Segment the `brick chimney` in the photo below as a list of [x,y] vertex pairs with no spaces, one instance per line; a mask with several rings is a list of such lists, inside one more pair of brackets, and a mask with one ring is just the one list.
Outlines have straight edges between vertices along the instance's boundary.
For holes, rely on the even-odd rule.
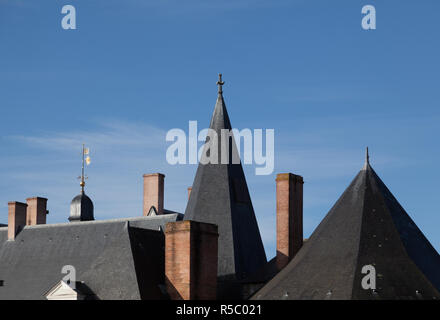
[[27,204],[19,202],[9,202],[8,205],[8,240],[15,240],[16,236],[22,227],[23,228],[26,224],[26,212]]
[[166,225],[165,238],[165,271],[167,292],[172,300],[216,300],[217,283],[218,235],[218,229],[216,225],[186,220],[185,221],[171,222]]
[[192,189],[192,187],[188,187],[187,191],[188,189],[188,200],[189,200]]
[[288,263],[296,254],[303,245],[303,179],[301,176],[290,173],[277,174],[276,183],[276,200],[277,222],[277,250],[276,263],[279,270],[285,267]]
[[27,205],[26,221],[26,225],[46,224],[46,215],[48,214],[47,207],[47,198],[34,197],[26,199]]
[[143,183],[144,187],[143,200],[143,215],[147,216],[151,208],[154,207],[158,215],[163,214],[164,204],[164,181],[165,175],[158,173],[148,174],[143,175]]

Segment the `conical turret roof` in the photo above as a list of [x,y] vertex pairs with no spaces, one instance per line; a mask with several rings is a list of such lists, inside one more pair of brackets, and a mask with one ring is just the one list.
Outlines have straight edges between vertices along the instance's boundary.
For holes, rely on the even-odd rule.
[[[388,189],[370,165],[368,152],[365,165],[292,261],[258,292],[253,296],[256,299],[440,299],[440,256]],[[361,282],[368,272],[362,273],[363,266],[373,266],[376,273],[376,290],[364,289]]]
[[[199,163],[189,200],[185,213],[185,219],[211,223],[218,225],[219,235],[218,270],[218,276],[227,278],[231,276],[236,279],[242,279],[264,266],[267,261],[258,226],[241,163],[232,163],[232,156],[236,149],[230,147],[229,160],[227,164],[221,164],[221,144],[219,139],[218,148],[218,164],[205,164]],[[232,129],[222,92],[223,82],[219,79],[219,92],[210,125],[210,129],[214,130],[220,139],[222,129]],[[236,143],[231,137],[230,141],[231,145]]]

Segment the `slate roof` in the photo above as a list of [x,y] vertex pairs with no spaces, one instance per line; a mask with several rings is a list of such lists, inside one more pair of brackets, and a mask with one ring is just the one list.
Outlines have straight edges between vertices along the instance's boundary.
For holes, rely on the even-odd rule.
[[160,228],[164,229],[165,223],[182,219],[181,214],[166,214],[161,216],[97,221],[73,222],[61,224],[27,226],[16,236],[15,241],[7,241],[7,227],[0,228],[0,280],[4,282],[0,289],[0,299],[45,299],[45,294],[66,275],[60,272],[64,265],[75,266],[77,281],[81,282],[99,299],[163,299],[164,295],[160,287],[164,280],[164,236]]
[[[391,193],[367,161],[366,164],[320,224],[292,261],[278,274],[253,296],[253,299],[427,299],[440,298],[440,256]],[[377,276],[376,291],[364,290],[361,285],[362,279],[366,274],[362,274],[362,268],[365,264],[375,266]]]
[[[241,279],[253,273],[265,265],[267,261],[258,226],[241,163],[231,164],[232,152],[230,152],[230,160],[228,164],[199,164],[186,210],[184,219],[210,223],[218,225],[219,235],[218,273],[220,282],[224,278],[232,277],[237,279]],[[221,129],[232,129],[220,85],[219,92],[210,125],[210,129],[215,130],[220,138]],[[221,144],[218,143],[218,156],[221,160]],[[233,138],[231,143],[235,143]]]

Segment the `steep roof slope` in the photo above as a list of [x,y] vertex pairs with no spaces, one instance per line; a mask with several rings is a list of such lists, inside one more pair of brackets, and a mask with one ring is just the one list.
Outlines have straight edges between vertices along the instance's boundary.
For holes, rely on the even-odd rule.
[[[219,237],[218,276],[223,277],[233,276],[238,279],[248,276],[263,266],[267,261],[257,222],[248,189],[241,162],[234,164],[232,161],[234,152],[237,157],[236,148],[231,146],[236,142],[230,138],[229,159],[228,164],[221,164],[222,151],[220,141],[218,145],[218,164],[199,164],[186,210],[184,219],[210,223],[218,225]],[[210,127],[220,138],[222,129],[231,129],[231,125],[224,100],[221,87],[224,82],[219,81],[220,88],[213,115],[211,120]]]
[[[386,187],[367,161],[365,165],[296,256],[285,268],[252,297],[255,299],[427,299],[440,298],[440,256]],[[366,274],[362,274],[362,268],[366,265],[374,266],[376,273],[376,291],[362,289],[362,279]]]
[[3,280],[3,285],[0,289],[0,299],[45,299],[45,294],[66,275],[61,272],[64,265],[71,265],[75,268],[77,281],[81,281],[100,299],[159,299],[163,298],[159,285],[163,283],[164,272],[163,233],[158,229],[166,224],[179,218],[177,214],[154,217],[83,222],[74,222],[62,224],[27,226],[17,235],[14,241],[7,241],[7,228],[0,228],[0,280]]

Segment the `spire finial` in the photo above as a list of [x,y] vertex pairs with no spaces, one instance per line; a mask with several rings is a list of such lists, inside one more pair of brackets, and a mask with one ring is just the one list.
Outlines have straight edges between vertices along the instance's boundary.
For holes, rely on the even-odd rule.
[[366,147],[366,164],[369,164],[369,149],[370,148]]
[[[85,164],[87,164],[87,166],[90,162],[89,152],[89,148],[85,148],[85,146],[83,143],[82,148],[82,167],[81,176],[77,178],[80,179],[81,193],[84,194],[85,180],[89,178],[85,175]],[[88,155],[87,156],[87,157],[84,156]]]
[[218,93],[221,94],[223,93],[222,88],[222,87],[224,84],[224,82],[222,80],[222,75],[223,74],[219,73],[219,80],[217,81],[218,89]]
[[369,149],[367,146],[366,148],[365,163],[363,169],[364,170],[368,170],[369,166],[370,168],[369,155]]

